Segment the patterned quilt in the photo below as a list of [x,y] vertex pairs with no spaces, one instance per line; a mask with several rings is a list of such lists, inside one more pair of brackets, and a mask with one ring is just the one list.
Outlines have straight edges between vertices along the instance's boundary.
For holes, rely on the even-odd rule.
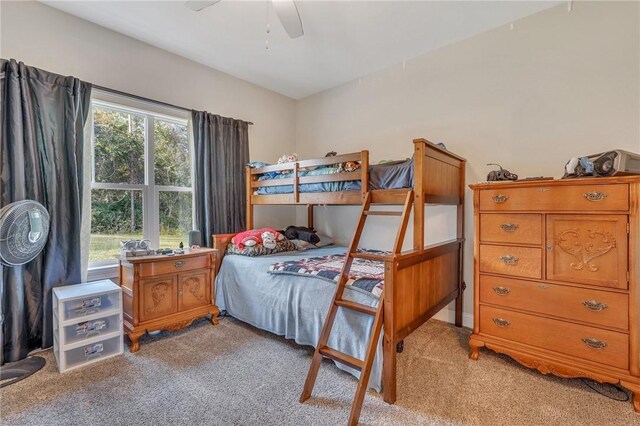
[[[339,278],[345,259],[346,254],[341,254],[301,259],[274,263],[269,268],[269,273],[276,274],[287,274],[314,277],[328,281],[337,282]],[[346,285],[363,292],[368,293],[377,298],[381,297],[384,286],[384,262],[375,260],[354,259]],[[358,249],[358,252],[362,252],[374,254],[387,255],[391,252],[366,249]]]

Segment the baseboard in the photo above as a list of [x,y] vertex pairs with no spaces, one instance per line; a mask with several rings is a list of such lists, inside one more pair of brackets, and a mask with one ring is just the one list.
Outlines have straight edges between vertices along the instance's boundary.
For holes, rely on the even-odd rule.
[[[455,323],[455,311],[445,307],[445,308],[440,311],[431,318],[450,323]],[[473,314],[463,313],[463,326],[469,328],[473,329]]]

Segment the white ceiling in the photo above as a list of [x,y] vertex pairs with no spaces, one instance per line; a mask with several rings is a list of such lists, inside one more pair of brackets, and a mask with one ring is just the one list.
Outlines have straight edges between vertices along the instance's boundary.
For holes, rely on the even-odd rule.
[[265,49],[267,1],[254,1],[224,0],[197,13],[185,7],[182,1],[42,1],[53,7],[129,36],[293,98],[299,99],[350,81],[460,40],[508,23],[561,3],[554,1],[296,1],[306,34],[298,39],[290,39],[278,21],[272,6],[269,13],[271,22],[270,49]]

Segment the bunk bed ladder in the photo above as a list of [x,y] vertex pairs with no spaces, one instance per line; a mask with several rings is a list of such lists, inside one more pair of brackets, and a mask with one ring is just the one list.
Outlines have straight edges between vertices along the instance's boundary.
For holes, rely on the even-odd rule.
[[[396,236],[393,253],[398,255],[401,251],[414,198],[413,190],[409,190],[407,194],[404,206],[402,211],[391,211],[369,210],[371,203],[371,193],[367,191],[365,195],[358,224],[347,252],[345,260],[333,299],[316,347],[300,399],[301,403],[310,398],[323,357],[329,358],[358,370],[361,372],[357,386],[349,418],[349,425],[357,425],[368,384],[372,366],[380,336],[382,330],[384,306],[383,300],[384,294],[380,297],[377,308],[342,299],[345,287],[354,258],[359,258],[371,260],[383,260],[385,256],[367,253],[358,253],[357,248],[368,216],[401,216],[401,222]],[[371,335],[365,354],[365,359],[361,360],[327,346],[328,341],[338,308],[348,309],[374,316]]]

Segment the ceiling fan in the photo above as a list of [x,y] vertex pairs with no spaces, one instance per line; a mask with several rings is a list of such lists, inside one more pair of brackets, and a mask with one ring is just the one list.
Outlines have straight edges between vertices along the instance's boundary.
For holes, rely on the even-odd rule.
[[[290,38],[297,38],[303,35],[304,33],[301,19],[294,0],[270,0],[273,6],[279,19]],[[190,9],[196,11],[200,11],[219,2],[220,0],[201,1],[189,0],[184,3]]]

